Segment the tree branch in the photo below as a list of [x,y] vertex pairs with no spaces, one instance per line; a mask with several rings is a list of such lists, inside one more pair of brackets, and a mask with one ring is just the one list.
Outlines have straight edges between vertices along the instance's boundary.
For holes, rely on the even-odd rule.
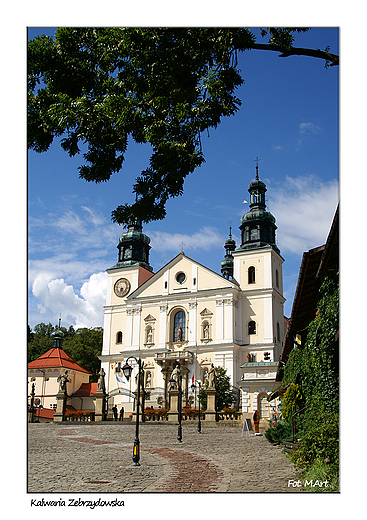
[[282,53],[278,57],[287,57],[291,55],[302,55],[324,59],[328,62],[330,62],[330,66],[339,65],[339,56],[325,51],[310,49],[290,47],[283,47],[278,45],[266,44],[259,44],[255,43],[249,46],[250,49],[265,50],[270,50],[280,52]]

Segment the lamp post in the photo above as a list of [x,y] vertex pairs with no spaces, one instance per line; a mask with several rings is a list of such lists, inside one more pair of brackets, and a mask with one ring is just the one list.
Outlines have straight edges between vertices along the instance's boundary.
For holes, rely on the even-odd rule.
[[142,368],[144,364],[140,359],[136,359],[133,355],[127,358],[124,366],[122,368],[123,373],[128,381],[129,381],[131,375],[132,369],[131,365],[128,364],[129,359],[134,359],[138,366],[137,398],[136,413],[136,424],[135,437],[133,451],[133,462],[132,466],[140,466],[139,459],[140,461],[140,452],[139,429],[139,418],[140,396],[141,374]]
[[199,405],[198,412],[199,410],[198,421],[198,425],[197,432],[200,433],[201,433],[201,426],[200,409],[200,393],[201,385],[200,381],[196,381],[196,383],[194,381],[191,386],[192,391],[195,391],[196,387],[196,385],[197,384],[199,388],[199,397],[198,402],[199,400]]
[[[177,443],[182,443],[182,428],[181,424],[182,420],[182,376],[180,372],[179,373],[180,366],[179,362],[175,365],[178,369],[177,375],[178,397],[178,423],[179,421],[178,430]],[[174,390],[176,385],[176,380],[172,375],[170,380],[169,378],[169,382],[171,386],[171,389]]]

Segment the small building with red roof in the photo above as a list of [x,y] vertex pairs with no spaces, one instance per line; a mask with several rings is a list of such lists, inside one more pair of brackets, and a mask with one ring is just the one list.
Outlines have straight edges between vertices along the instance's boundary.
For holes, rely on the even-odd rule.
[[81,366],[72,359],[62,348],[63,338],[63,334],[60,329],[53,333],[53,347],[36,359],[28,364],[28,395],[30,395],[33,382],[35,386],[35,405],[43,408],[38,410],[36,416],[40,415],[40,419],[49,420],[53,420],[53,414],[56,409],[56,395],[59,389],[58,377],[66,372],[69,380],[66,384],[66,388],[69,398],[66,405],[71,408],[86,410],[94,410],[93,396],[96,390],[97,383],[89,383],[89,379],[92,373]]

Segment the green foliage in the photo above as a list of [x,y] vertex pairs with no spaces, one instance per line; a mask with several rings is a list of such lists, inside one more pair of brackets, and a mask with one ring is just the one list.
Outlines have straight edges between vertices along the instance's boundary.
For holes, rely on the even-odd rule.
[[337,413],[339,404],[339,376],[338,372],[339,358],[339,353],[335,345],[335,338],[339,328],[339,297],[338,272],[326,277],[320,289],[321,298],[318,303],[315,319],[310,322],[305,345],[303,349],[294,349],[291,353],[284,372],[284,383],[294,382],[296,374],[300,375],[302,391],[306,401],[305,405],[312,404],[308,414],[312,416],[319,413],[321,407],[328,414]]
[[269,33],[270,37],[268,42],[272,45],[287,47],[291,47],[293,43],[294,39],[293,32],[305,32],[309,30],[309,28],[277,28],[272,27],[261,30],[261,36],[264,37]]
[[[71,325],[68,329],[61,327],[60,328],[64,335],[63,348],[67,354],[71,356],[78,364],[92,373],[90,381],[97,381],[98,377],[94,374],[99,370],[100,364],[98,357],[102,352],[103,329],[99,327],[91,328],[83,328],[75,330]],[[60,327],[55,327],[50,323],[46,324],[40,323],[35,326],[33,332],[28,328],[28,362],[33,361],[53,347],[52,333]]]
[[[108,181],[112,174],[120,171],[124,161],[129,138],[138,143],[150,143],[152,152],[148,166],[137,178],[133,188],[135,199],[117,207],[112,213],[112,220],[126,225],[133,217],[143,222],[162,219],[166,215],[165,205],[168,199],[183,194],[184,179],[204,162],[200,139],[201,133],[217,126],[223,118],[235,114],[241,104],[234,91],[244,82],[237,67],[237,53],[255,47],[255,37],[248,28],[172,28],[71,27],[57,29],[55,37],[39,36],[28,42],[28,147],[39,153],[47,151],[55,138],[61,137],[61,146],[71,157],[82,153],[82,145],[86,150],[83,154],[84,162],[79,168],[80,178],[97,183]],[[270,41],[260,47],[274,50],[274,44],[287,45],[288,54],[293,41],[293,33],[306,30],[298,28],[269,28]]]
[[99,377],[95,374],[99,371],[100,365],[100,361],[98,358],[102,351],[103,333],[103,329],[100,327],[95,327],[93,328],[81,328],[76,330],[74,334],[68,337],[64,340],[63,347],[66,352],[80,365],[84,368],[88,370],[93,374],[90,379],[90,382],[96,382]]
[[58,28],[54,39],[44,36],[30,40],[28,49],[29,113],[29,147],[39,152],[46,151],[55,137],[63,135],[61,146],[71,156],[80,153],[80,143],[86,143],[88,148],[84,155],[85,163],[79,169],[80,177],[97,183],[106,181],[122,167],[129,136],[138,143],[150,143],[153,149],[149,167],[138,178],[132,190],[138,195],[136,204],[119,206],[113,213],[113,220],[124,224],[133,216],[145,221],[164,218],[166,201],[183,193],[184,178],[204,161],[200,143],[200,133],[219,124],[222,117],[233,115],[241,104],[234,94],[235,89],[244,82],[236,67],[236,51],[246,49],[254,39],[248,29],[208,28]]
[[299,449],[292,456],[299,467],[308,468],[316,459],[327,460],[333,465],[339,465],[339,418],[338,414],[331,416],[326,415],[322,410],[320,415],[313,420],[308,430],[302,437],[299,443]]
[[[215,368],[218,374],[216,383],[217,397],[217,410],[221,410],[225,407],[229,407],[235,402],[235,397],[230,380],[230,378],[227,374],[227,370],[224,368],[219,366]],[[203,387],[201,388],[199,396],[202,407],[205,409],[207,405],[207,395]],[[207,380],[205,383],[205,388],[209,388],[208,387],[209,383]]]
[[312,485],[308,484],[306,487],[307,491],[312,492],[323,492],[321,493],[339,492],[339,474],[338,467],[329,464],[317,458],[308,469],[301,473],[301,476],[305,482],[316,484],[316,482],[328,484],[326,485]]
[[265,430],[265,435],[269,442],[274,443],[280,443],[284,441],[292,441],[292,430],[291,423],[287,423],[282,421],[279,421],[274,425]]
[[291,415],[290,404],[299,398],[298,405],[311,405],[296,421],[306,420],[301,428],[297,428],[297,438],[299,438],[299,449],[291,455],[292,460],[301,468],[309,469],[318,460],[328,460],[336,473],[339,462],[339,375],[338,371],[339,357],[338,349],[335,340],[339,327],[339,292],[338,273],[330,271],[325,278],[320,290],[320,298],[314,320],[310,321],[305,346],[292,350],[284,372],[283,383],[294,383],[296,374],[299,374],[300,388],[296,390],[297,385],[293,384],[289,387],[292,393],[292,398],[288,399],[288,389],[284,397],[282,411],[284,420],[290,421]]
[[301,388],[299,384],[291,384],[287,389],[284,396],[283,400],[282,413],[283,419],[287,422],[291,421],[294,413],[302,408],[304,404],[304,400],[301,392]]

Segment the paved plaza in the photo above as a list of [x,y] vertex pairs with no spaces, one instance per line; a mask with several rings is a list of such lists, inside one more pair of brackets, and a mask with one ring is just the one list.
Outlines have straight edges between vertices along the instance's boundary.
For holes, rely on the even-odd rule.
[[289,487],[288,482],[299,478],[296,469],[279,447],[272,446],[264,436],[251,436],[241,435],[241,428],[203,424],[201,434],[197,434],[197,424],[190,421],[183,423],[183,443],[177,444],[177,425],[158,422],[140,424],[140,467],[131,467],[135,425],[131,423],[82,423],[76,422],[28,424],[28,493],[57,493],[73,493],[168,492],[246,492],[301,492],[303,488]]

